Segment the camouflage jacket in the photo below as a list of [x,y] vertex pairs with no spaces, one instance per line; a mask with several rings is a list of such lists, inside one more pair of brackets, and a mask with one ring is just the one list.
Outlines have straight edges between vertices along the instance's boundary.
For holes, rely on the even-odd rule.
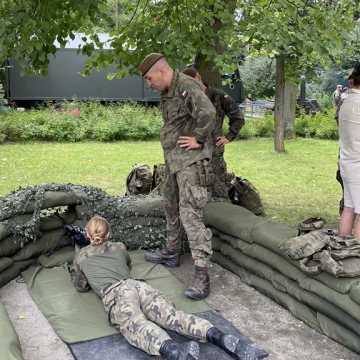
[[206,93],[216,110],[216,119],[214,132],[215,138],[223,135],[223,128],[224,118],[226,115],[229,119],[229,130],[226,136],[226,138],[230,141],[234,140],[238,135],[240,130],[244,125],[245,122],[244,117],[237,103],[233,99],[233,98],[221,90],[215,88],[209,87],[206,89]]
[[[211,159],[213,148],[213,131],[215,123],[215,109],[197,81],[183,74],[176,70],[170,88],[165,92],[161,94],[161,107],[164,123],[160,133],[160,138],[164,153],[165,161],[171,173],[175,173],[181,170],[195,162],[206,158]],[[191,136],[195,137],[197,141],[203,145],[200,149],[192,150],[188,151],[180,147],[177,143],[179,136]]]
[[100,245],[89,245],[81,249],[77,248],[71,272],[71,277],[75,287],[78,291],[83,292],[87,291],[91,288],[100,296],[103,288],[116,282],[130,277],[130,269],[131,261],[125,246],[123,243],[108,241]]

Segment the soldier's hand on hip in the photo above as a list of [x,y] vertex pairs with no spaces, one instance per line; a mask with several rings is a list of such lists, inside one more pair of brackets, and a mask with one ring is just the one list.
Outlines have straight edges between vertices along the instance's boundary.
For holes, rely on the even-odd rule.
[[193,150],[198,149],[202,147],[202,145],[198,143],[195,137],[185,136],[180,136],[177,142],[181,148],[185,148],[187,150]]
[[223,146],[229,143],[230,141],[224,136],[219,136],[221,137],[217,137],[216,142],[216,146],[218,147]]

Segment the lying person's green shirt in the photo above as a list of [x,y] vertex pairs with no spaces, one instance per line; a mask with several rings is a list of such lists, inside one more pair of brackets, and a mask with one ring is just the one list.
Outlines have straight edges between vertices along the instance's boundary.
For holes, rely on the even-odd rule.
[[127,251],[125,245],[121,243],[116,243],[108,241],[100,245],[89,245],[77,251],[75,257],[73,265],[74,268],[72,274],[74,285],[78,291],[87,291],[91,288],[101,297],[102,295],[101,290],[106,288],[108,286],[121,280],[130,278],[130,271],[131,261]]

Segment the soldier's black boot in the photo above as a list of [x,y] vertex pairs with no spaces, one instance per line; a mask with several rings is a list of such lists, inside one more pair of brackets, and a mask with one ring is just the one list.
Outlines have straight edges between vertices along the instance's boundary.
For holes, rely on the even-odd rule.
[[239,336],[234,336],[230,334],[225,334],[216,327],[213,327],[208,330],[207,335],[207,340],[214,345],[218,346],[229,354],[236,359],[241,360],[260,360],[266,358],[269,354],[263,350],[259,348],[254,344],[249,342],[249,340],[243,337]]
[[201,300],[205,298],[209,295],[210,291],[210,280],[207,267],[201,267],[195,266],[195,271],[191,286],[187,289],[185,291],[185,296],[193,300]]
[[163,265],[170,268],[177,267],[180,265],[180,254],[177,252],[164,248],[162,249],[158,249],[154,251],[148,251],[144,253],[145,260],[154,263]]
[[172,340],[166,340],[162,345],[160,349],[161,358],[165,360],[198,360],[200,356],[200,348],[198,343],[194,341],[191,341],[180,344]]

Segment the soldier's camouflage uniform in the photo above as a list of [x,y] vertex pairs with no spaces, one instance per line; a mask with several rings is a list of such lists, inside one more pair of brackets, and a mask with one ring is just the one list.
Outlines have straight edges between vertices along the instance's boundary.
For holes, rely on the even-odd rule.
[[[233,141],[238,135],[240,130],[244,125],[245,121],[242,113],[239,108],[238,104],[233,99],[233,98],[221,90],[215,88],[209,87],[206,89],[206,93],[216,110],[216,119],[214,132],[215,140],[219,137],[224,135],[223,131],[224,119],[226,115],[229,120],[229,130],[225,137],[230,141]],[[224,146],[218,147],[214,145],[214,148],[212,160],[212,167],[215,175],[214,182],[215,195],[227,198],[228,196],[225,190],[224,186],[220,186],[225,183],[225,177],[227,170],[227,166],[224,157]],[[217,185],[218,181],[219,185]]]
[[[171,86],[168,91],[161,94],[161,107],[164,123],[160,134],[160,138],[164,153],[166,168],[166,178],[163,189],[165,201],[165,208],[168,238],[167,246],[169,250],[179,252],[181,248],[182,234],[182,225],[187,235],[195,266],[206,267],[212,254],[211,243],[212,232],[206,228],[203,222],[203,210],[208,200],[208,188],[213,181],[210,164],[214,145],[213,132],[215,121],[215,110],[210,101],[197,81],[175,70]],[[203,146],[199,149],[193,150],[185,150],[178,145],[179,136],[193,136]]]
[[174,305],[170,302],[157,290],[142,281],[135,280],[130,278],[130,259],[124,245],[120,243],[106,242],[98,246],[90,245],[77,252],[74,260],[72,276],[74,284],[78,291],[87,291],[91,288],[101,297],[110,321],[128,341],[132,345],[152,355],[159,355],[159,351],[163,342],[171,338],[164,329],[172,330],[199,341],[206,341],[206,334],[213,325],[208,321],[181,311],[177,311]]

